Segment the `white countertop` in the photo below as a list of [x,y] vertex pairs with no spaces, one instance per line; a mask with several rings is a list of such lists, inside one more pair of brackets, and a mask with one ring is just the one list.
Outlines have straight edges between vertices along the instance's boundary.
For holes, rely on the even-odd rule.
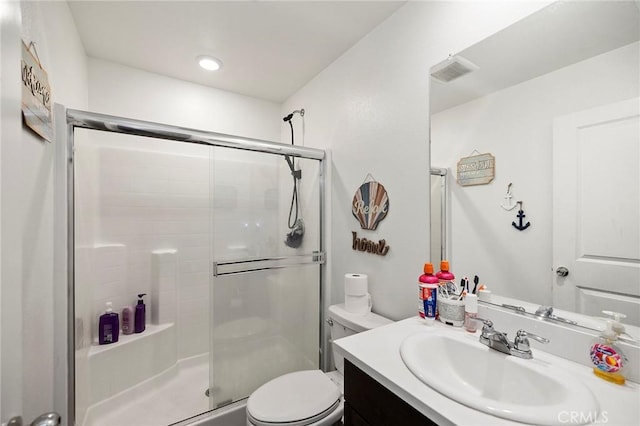
[[[464,425],[475,426],[514,425],[519,423],[496,417],[465,406],[439,393],[422,382],[412,374],[401,359],[399,349],[402,342],[406,337],[416,333],[427,333],[446,328],[447,332],[468,334],[464,329],[445,325],[437,321],[430,326],[417,316],[385,326],[334,341],[336,351],[362,370],[433,421],[439,425]],[[552,362],[580,380],[592,391],[600,406],[600,414],[595,424],[606,424],[612,426],[640,426],[640,385],[629,381],[623,386],[610,383],[595,376],[590,368],[544,352],[533,346],[534,359],[530,362]],[[438,353],[425,353],[425,359],[432,358],[433,368],[438,368]],[[569,413],[560,413],[562,423],[571,424]]]

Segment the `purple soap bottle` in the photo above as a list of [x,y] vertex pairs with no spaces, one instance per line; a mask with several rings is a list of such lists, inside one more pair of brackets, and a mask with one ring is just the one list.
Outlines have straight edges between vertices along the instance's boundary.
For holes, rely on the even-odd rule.
[[98,339],[100,345],[110,344],[118,341],[119,335],[119,315],[113,311],[111,302],[106,302],[106,312],[99,317],[99,334]]
[[135,309],[134,320],[134,333],[140,333],[144,331],[146,327],[145,320],[146,311],[146,307],[142,298],[145,294],[138,294],[138,301]]

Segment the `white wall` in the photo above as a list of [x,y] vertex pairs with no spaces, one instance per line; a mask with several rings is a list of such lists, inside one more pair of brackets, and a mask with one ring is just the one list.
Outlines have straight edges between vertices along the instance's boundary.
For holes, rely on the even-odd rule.
[[281,118],[279,104],[179,80],[131,68],[107,61],[89,58],[89,108],[94,112],[144,120],[215,132],[275,141],[280,139]]
[[[2,128],[18,128],[18,134],[7,137],[3,129],[2,158],[3,187],[2,192],[2,238],[3,254],[2,258],[3,290],[12,286],[22,293],[14,301],[20,303],[11,307],[11,325],[22,335],[9,346],[3,346],[3,351],[14,350],[21,355],[21,364],[14,365],[14,370],[21,374],[21,380],[3,376],[3,388],[6,382],[23,402],[21,412],[12,412],[17,405],[3,407],[3,421],[8,420],[4,416],[20,414],[28,421],[40,414],[54,409],[54,358],[55,335],[54,324],[53,257],[53,161],[54,143],[48,143],[20,124],[20,99],[7,99],[4,90],[9,85],[19,89],[21,85],[19,73],[3,73],[3,105]],[[36,42],[38,56],[48,74],[53,100],[76,108],[87,108],[87,86],[85,56],[66,3],[62,2],[21,2],[21,26],[15,30],[20,32],[12,43],[19,42],[19,36],[27,43]],[[3,69],[20,69],[20,50],[5,49],[3,45],[2,57]]]
[[[452,259],[458,272],[464,275],[478,274],[494,293],[545,305],[552,305],[553,172],[553,121],[555,117],[638,96],[640,92],[640,44],[634,43],[442,112],[432,117],[432,157],[434,162],[451,170],[451,243]],[[492,153],[496,158],[496,177],[490,185],[462,187],[455,182],[456,163],[462,157],[468,156],[473,150]],[[517,208],[508,212],[501,209],[507,187],[511,181],[514,199],[524,201],[525,220],[531,223],[530,228],[522,232],[514,230],[510,223],[516,220]]]
[[[24,129],[21,149],[23,161],[20,182],[23,199],[21,207],[23,214],[22,254],[23,258],[23,328],[24,338],[23,351],[24,419],[31,419],[54,408],[53,374],[57,366],[53,363],[54,353],[54,315],[52,301],[55,297],[53,290],[53,160],[54,146],[41,140],[30,131]],[[63,2],[22,2],[22,40],[35,42],[40,60],[47,70],[54,102],[61,103],[72,108],[87,108],[87,81],[86,58],[67,5]]]
[[15,208],[20,198],[20,191],[12,184],[20,171],[21,120],[19,107],[21,90],[20,81],[20,4],[3,2],[0,11],[0,48],[2,52],[0,59],[0,110],[2,122],[0,126],[0,183],[0,234],[2,238],[0,248],[0,374],[0,421],[5,421],[13,416],[22,414],[22,328],[21,239],[20,226],[22,218],[20,209]]
[[[548,2],[409,2],[364,38],[285,102],[283,113],[302,107],[306,109],[306,146],[331,149],[333,155],[332,174],[332,244],[329,250],[331,258],[332,302],[343,301],[343,275],[349,272],[367,273],[375,311],[396,320],[414,315],[416,308],[416,283],[424,262],[429,259],[428,203],[429,191],[428,75],[430,66],[480,40],[544,6]],[[363,182],[368,172],[386,186],[390,199],[389,214],[376,231],[363,231],[351,213],[351,201],[356,190]],[[357,231],[359,236],[374,240],[384,239],[392,247],[385,258],[351,250],[351,231]]]

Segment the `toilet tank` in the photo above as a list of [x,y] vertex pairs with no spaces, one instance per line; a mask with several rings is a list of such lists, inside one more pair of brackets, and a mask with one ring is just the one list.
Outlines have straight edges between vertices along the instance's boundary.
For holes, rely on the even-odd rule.
[[[344,304],[338,304],[329,306],[329,317],[332,321],[331,330],[331,340],[332,342],[338,339],[361,332],[392,323],[390,319],[383,317],[372,312],[364,315],[351,313],[345,310]],[[332,343],[332,351],[336,368],[340,373],[344,374],[343,365],[344,367],[344,359],[334,351]]]

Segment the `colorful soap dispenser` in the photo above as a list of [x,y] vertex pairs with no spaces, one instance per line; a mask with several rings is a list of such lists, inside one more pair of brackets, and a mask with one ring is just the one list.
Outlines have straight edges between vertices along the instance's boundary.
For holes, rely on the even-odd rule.
[[143,298],[146,294],[138,294],[138,299],[137,304],[135,309],[134,330],[135,333],[140,333],[144,331],[146,327],[145,321],[146,311],[146,307]]
[[593,342],[590,348],[590,356],[591,360],[594,365],[593,371],[595,375],[605,380],[621,385],[625,384],[625,378],[624,373],[628,360],[624,354],[616,343],[619,339],[619,336],[625,332],[625,328],[619,321],[627,316],[620,313],[608,311],[602,311],[604,314],[612,317],[612,319],[607,319],[607,324],[605,330],[601,332],[600,336]]
[[118,341],[119,337],[119,317],[117,313],[113,312],[112,306],[112,302],[106,302],[106,312],[99,317],[99,330],[98,341],[100,345],[110,344]]

